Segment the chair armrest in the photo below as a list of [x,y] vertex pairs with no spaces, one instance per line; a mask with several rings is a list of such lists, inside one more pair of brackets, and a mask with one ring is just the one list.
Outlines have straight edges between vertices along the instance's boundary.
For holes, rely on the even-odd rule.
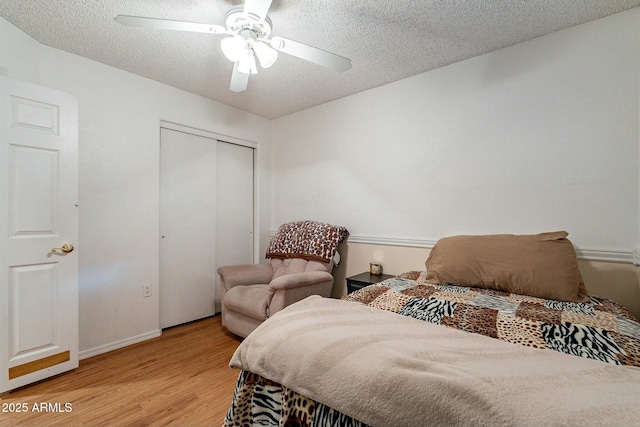
[[266,284],[270,282],[273,276],[273,269],[270,264],[242,264],[240,265],[234,265],[222,266],[217,269],[218,274],[220,275],[227,289],[240,285],[244,286],[256,284]]
[[314,271],[310,272],[286,274],[273,280],[269,283],[270,287],[276,290],[285,289],[290,289],[315,285],[320,283],[333,282],[333,276],[329,273],[325,271]]

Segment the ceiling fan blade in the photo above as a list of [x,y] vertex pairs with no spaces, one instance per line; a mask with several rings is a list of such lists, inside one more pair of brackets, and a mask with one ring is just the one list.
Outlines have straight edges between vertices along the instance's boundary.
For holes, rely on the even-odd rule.
[[248,85],[249,75],[238,71],[239,61],[234,63],[234,67],[231,79],[230,90],[234,92],[241,92],[246,90]]
[[244,0],[244,8],[243,10],[246,15],[252,14],[258,17],[260,21],[264,20],[267,15],[272,2],[272,0]]
[[301,43],[280,37],[273,37],[270,41],[273,48],[284,53],[295,56],[313,63],[327,67],[339,72],[348,71],[351,67],[351,60],[341,56]]
[[117,15],[115,21],[123,25],[128,26],[156,29],[196,32],[215,34],[224,34],[228,33],[225,27],[219,25],[215,25],[181,21],[170,20],[155,18],[121,15]]

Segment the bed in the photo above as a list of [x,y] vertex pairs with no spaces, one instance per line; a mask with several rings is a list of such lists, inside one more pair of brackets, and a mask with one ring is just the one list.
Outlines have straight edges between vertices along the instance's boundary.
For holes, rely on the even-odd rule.
[[456,236],[440,240],[431,252],[424,271],[412,271],[359,290],[340,300],[312,296],[273,315],[243,341],[229,364],[240,371],[232,403],[223,426],[262,425],[340,426],[499,425],[640,425],[640,325],[624,307],[609,300],[586,294],[577,266],[574,249],[563,232],[532,235]]

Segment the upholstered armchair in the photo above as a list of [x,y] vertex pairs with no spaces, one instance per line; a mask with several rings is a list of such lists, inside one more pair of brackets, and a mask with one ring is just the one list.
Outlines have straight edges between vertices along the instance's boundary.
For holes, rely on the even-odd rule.
[[339,259],[337,253],[337,247],[349,234],[345,228],[309,221],[299,221],[282,225],[271,241],[266,256],[270,263],[223,266],[217,270],[220,277],[222,324],[231,332],[244,338],[269,317],[286,307],[311,295],[330,296],[333,285],[333,277],[331,273],[335,260]]

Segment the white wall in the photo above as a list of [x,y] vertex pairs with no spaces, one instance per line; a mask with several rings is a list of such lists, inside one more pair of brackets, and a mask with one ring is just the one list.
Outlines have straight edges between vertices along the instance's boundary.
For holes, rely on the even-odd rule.
[[353,237],[363,240],[410,239],[433,241],[452,234],[527,233],[565,229],[578,249],[628,253],[638,241],[639,205],[639,106],[640,10],[632,10],[396,82],[273,121],[273,199],[272,230],[285,221],[304,218],[317,219],[347,226]]
[[[159,128],[161,119],[258,143],[259,169],[259,234],[261,247],[266,246],[270,228],[270,148],[267,140],[270,122],[257,116],[70,54],[38,44],[4,20],[0,19],[0,66],[8,69],[10,77],[29,81],[75,94],[79,100],[79,162],[80,240],[77,245],[80,255],[80,342],[81,358],[147,338],[159,333],[159,244]],[[142,299],[143,283],[152,283],[154,297]]]
[[22,80],[37,83],[39,79],[40,64],[39,51],[40,45],[24,33],[11,25],[7,21],[0,17],[0,66],[8,70],[8,76]]

